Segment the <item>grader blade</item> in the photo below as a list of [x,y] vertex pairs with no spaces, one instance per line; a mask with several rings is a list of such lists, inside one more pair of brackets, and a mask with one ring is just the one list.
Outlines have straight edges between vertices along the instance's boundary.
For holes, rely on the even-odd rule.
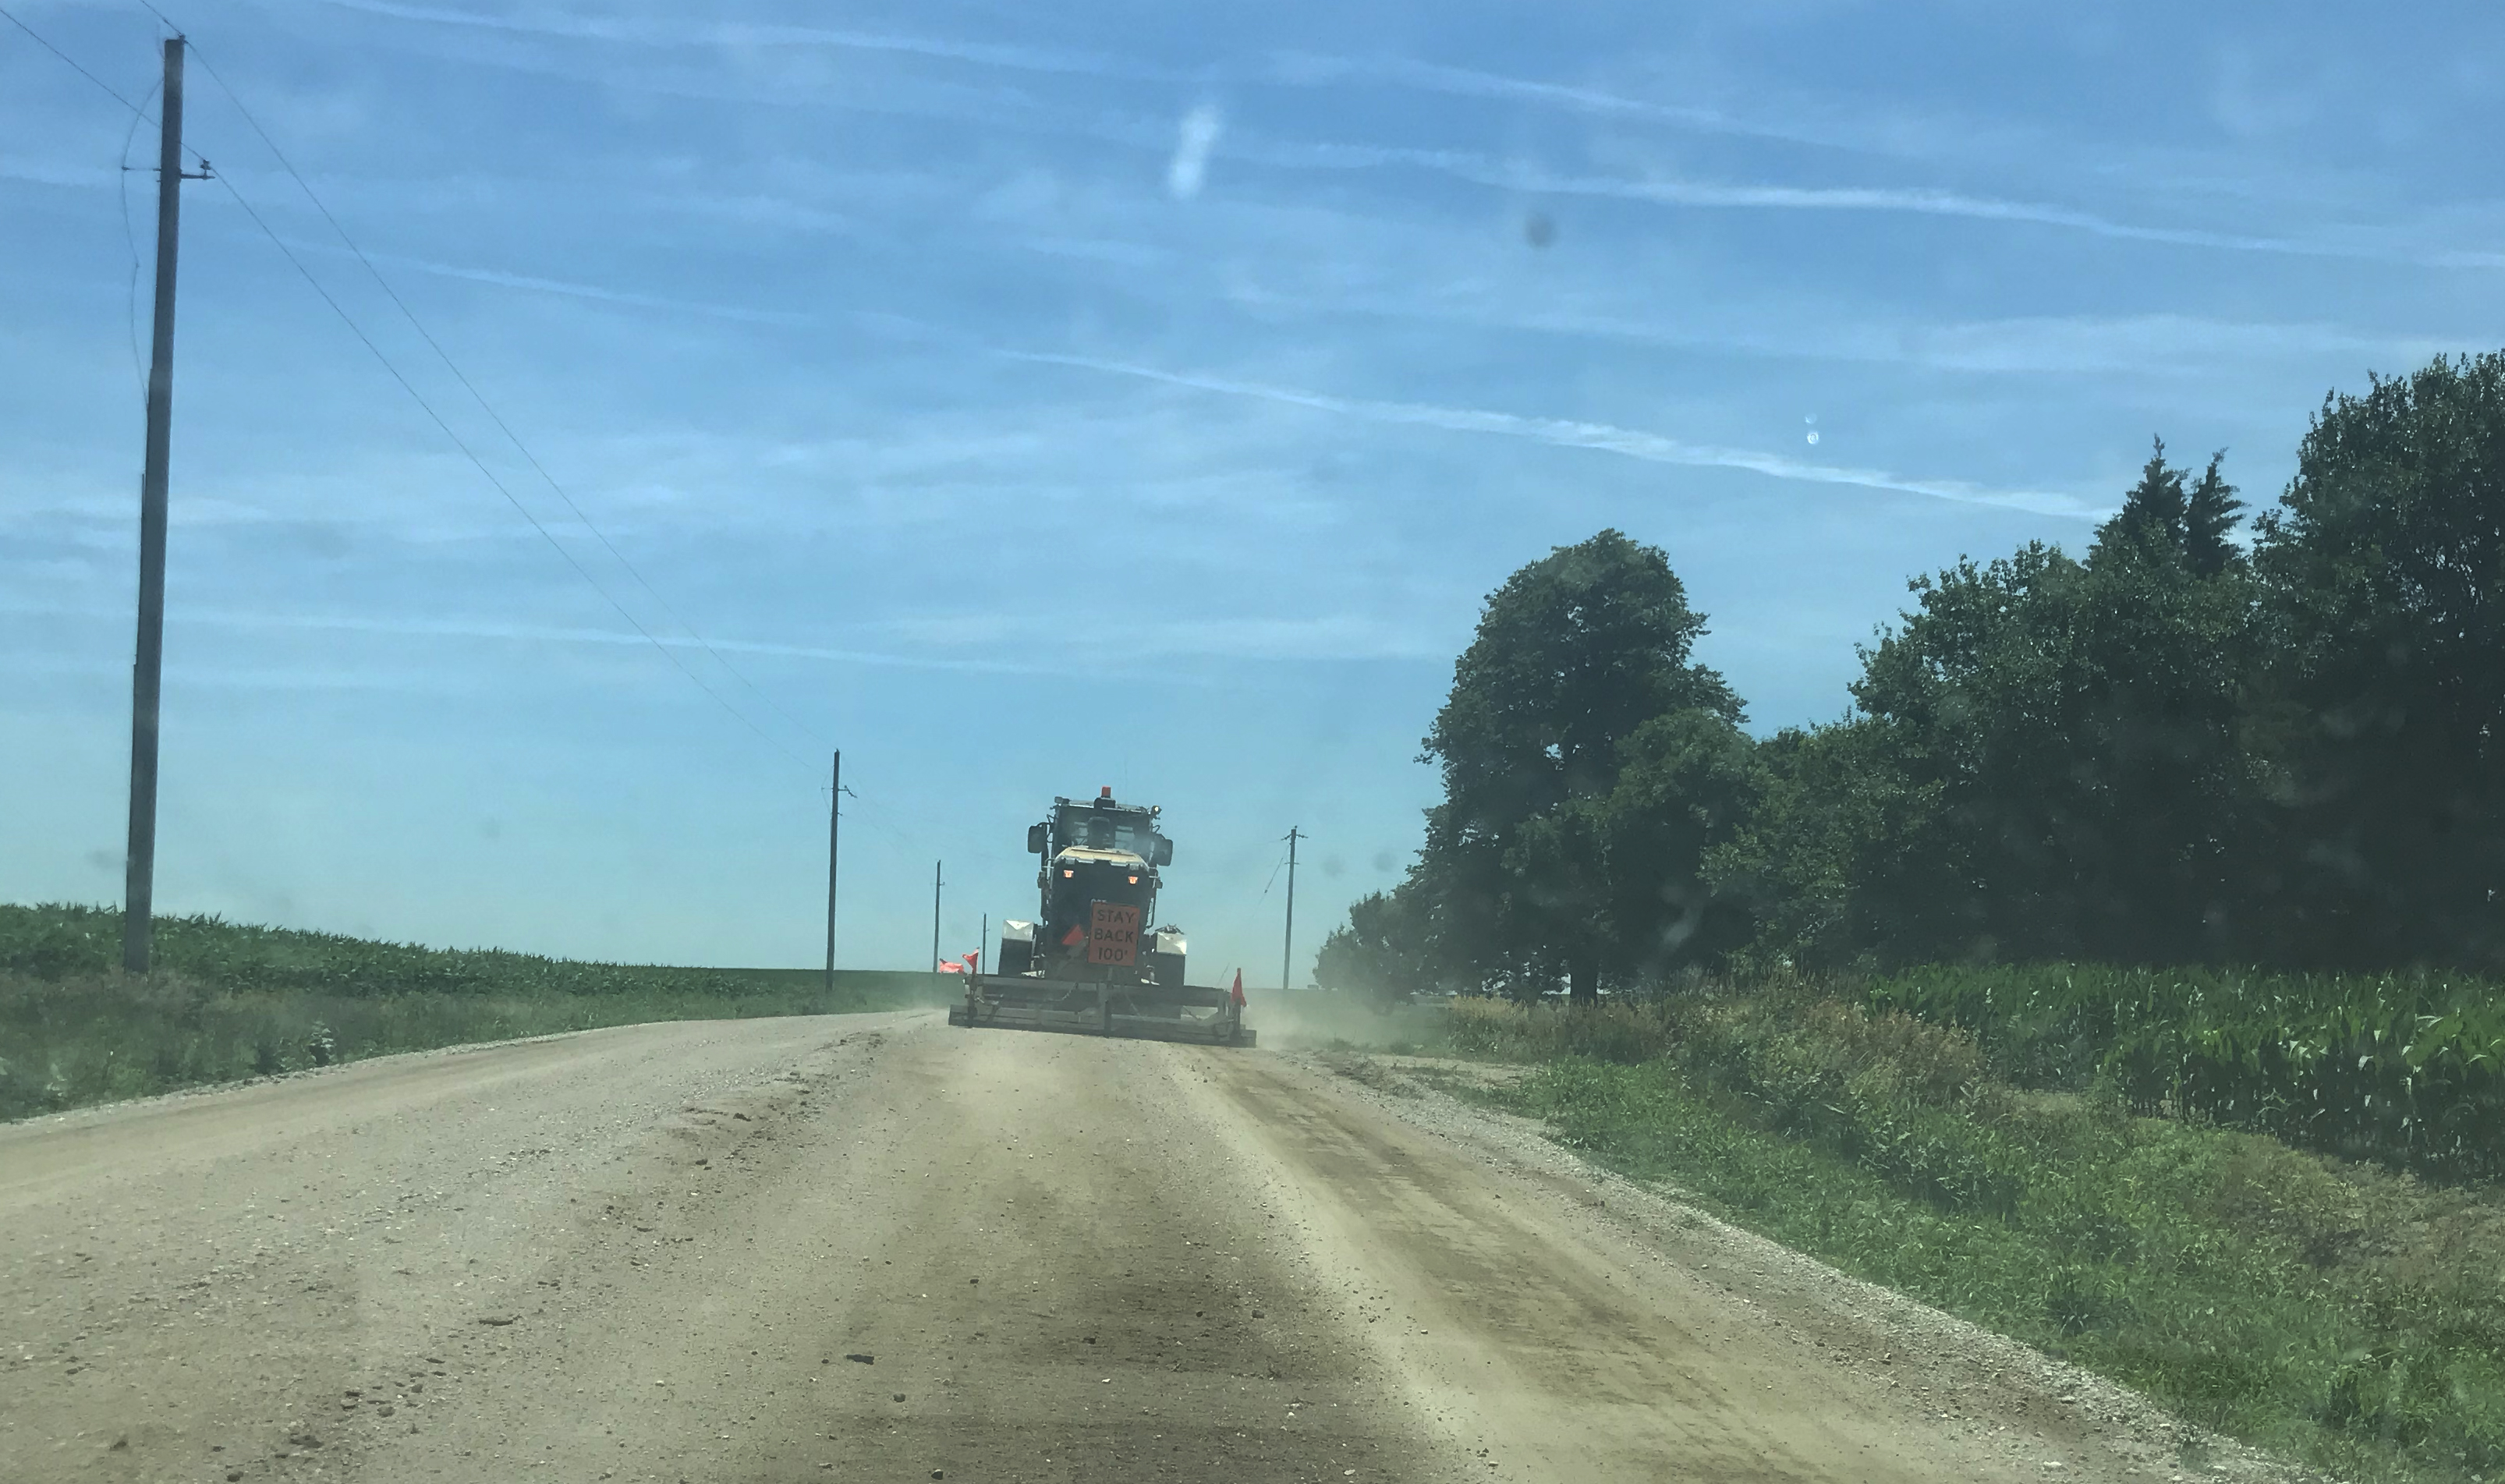
[[950,1024],[963,1027],[1041,1030],[1066,1033],[1249,1046],[1255,1043],[1256,1031],[1243,1024],[1241,1010],[1226,988],[1052,979],[1026,975],[978,975],[970,980],[965,999],[950,1008]]

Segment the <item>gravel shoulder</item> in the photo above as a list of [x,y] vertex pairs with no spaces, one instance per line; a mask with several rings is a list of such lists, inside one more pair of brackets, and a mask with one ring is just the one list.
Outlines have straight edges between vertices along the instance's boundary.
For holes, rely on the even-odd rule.
[[1445,1143],[1492,1178],[1545,1192],[1542,1208],[1561,1226],[1550,1242],[1558,1251],[1599,1255],[1649,1294],[1675,1294],[1671,1305],[1690,1325],[1723,1322],[1829,1398],[1858,1397],[1923,1439],[1915,1451],[1936,1457],[1962,1448],[1978,1477],[2240,1480],[2257,1484],[2322,1484],[2321,1476],[2183,1421],[2135,1391],[1886,1288],[1867,1283],[1707,1213],[1674,1186],[1635,1182],[1590,1163],[1548,1139],[1539,1123],[1450,1097],[1448,1086],[1508,1082],[1529,1069],[1441,1058],[1345,1052],[1288,1051],[1282,1054],[1311,1077],[1335,1082],[1340,1098]]
[[1149,1480],[2169,1478],[2183,1437],[2122,1393],[1585,1168],[1530,1130],[1392,1075],[1361,1081],[1317,1057],[952,1028],[922,1012],[643,1026],[408,1057],[0,1127],[0,1477],[12,1480]]

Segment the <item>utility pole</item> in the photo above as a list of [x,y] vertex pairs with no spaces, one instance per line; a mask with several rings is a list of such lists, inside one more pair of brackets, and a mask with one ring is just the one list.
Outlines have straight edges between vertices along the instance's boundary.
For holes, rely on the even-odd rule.
[[1287,907],[1286,912],[1286,941],[1283,951],[1282,991],[1291,989],[1291,975],[1293,928],[1293,910],[1296,860],[1296,844],[1301,835],[1300,827],[1291,827],[1290,834],[1285,838],[1288,844]]
[[188,177],[182,168],[183,38],[163,42],[157,255],[151,370],[147,386],[136,649],[133,675],[132,735],[125,883],[123,962],[125,972],[146,973],[151,964],[153,940],[153,891],[158,785],[172,371],[180,186],[183,179],[207,179],[208,169]]
[[829,842],[825,985],[827,995],[831,996],[834,989],[835,940],[840,806],[842,788],[840,777],[840,749],[833,752],[830,802]]
[[938,973],[940,933],[940,912],[942,880],[941,871],[942,863],[935,862],[934,920],[931,961],[934,974]]

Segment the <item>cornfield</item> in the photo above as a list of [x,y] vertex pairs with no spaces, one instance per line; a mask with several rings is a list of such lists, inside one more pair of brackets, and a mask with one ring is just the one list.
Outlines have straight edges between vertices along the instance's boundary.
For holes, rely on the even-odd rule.
[[2105,1078],[2139,1111],[2199,1117],[2276,1135],[2291,1142],[2453,1178],[2505,1176],[2505,992],[2492,983],[2445,974],[2276,974],[2045,966],[2004,969],[1929,968],[1876,981],[1865,992],[1871,1006],[1962,1026],[1976,1036],[1999,1075],[2027,1086],[2075,1086]]

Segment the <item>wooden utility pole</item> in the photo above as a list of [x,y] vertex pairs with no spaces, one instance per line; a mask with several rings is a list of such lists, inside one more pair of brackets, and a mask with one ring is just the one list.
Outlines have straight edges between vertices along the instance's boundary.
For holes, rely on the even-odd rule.
[[172,371],[180,189],[182,180],[207,178],[208,169],[188,177],[182,168],[183,38],[163,42],[157,257],[151,368],[147,384],[136,648],[133,676],[132,732],[123,956],[124,972],[143,974],[150,968],[153,943],[153,890],[158,789]]
[[1301,833],[1300,827],[1292,827],[1289,835],[1286,837],[1288,844],[1287,902],[1286,913],[1286,939],[1283,951],[1282,991],[1292,988],[1291,975],[1293,929],[1293,911],[1296,861],[1296,846]]
[[835,937],[840,805],[842,791],[840,775],[840,749],[833,752],[830,798],[829,840],[825,984],[827,995],[831,996],[834,990]]
[[933,972],[938,973],[940,932],[940,912],[942,880],[941,873],[942,863],[935,862],[934,920],[932,957]]

